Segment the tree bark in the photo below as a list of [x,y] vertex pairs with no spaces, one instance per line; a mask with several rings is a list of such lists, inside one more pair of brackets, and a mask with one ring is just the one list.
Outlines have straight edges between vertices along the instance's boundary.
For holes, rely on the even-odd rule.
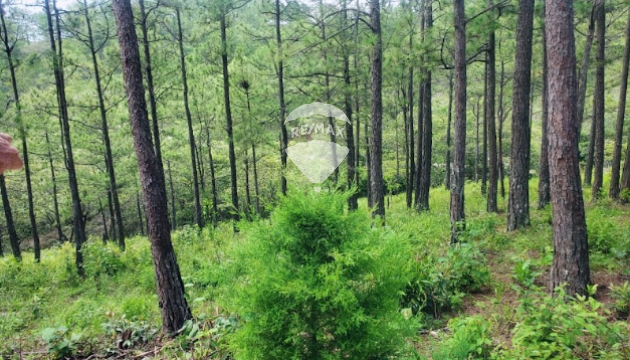
[[[352,211],[358,209],[358,196],[355,189],[352,188],[356,186],[356,160],[354,138],[353,113],[352,104],[350,64],[349,57],[349,50],[346,46],[343,51],[343,62],[344,84],[344,100],[345,112],[349,121],[345,124],[346,132],[346,144],[349,150],[347,157],[347,186],[352,192],[347,201],[349,210]],[[344,0],[343,5],[345,23],[348,23],[347,1]]]
[[453,97],[453,86],[454,88],[453,79],[453,71],[450,71],[449,76],[449,97],[448,104],[447,127],[447,131],[446,140],[447,146],[445,160],[446,165],[445,186],[446,190],[450,190],[451,182],[451,144],[452,134],[451,127],[452,119]]
[[455,104],[454,143],[453,156],[453,162],[451,178],[450,207],[451,237],[451,243],[455,243],[459,242],[459,233],[465,229],[464,193],[465,177],[466,126],[466,98],[467,94],[466,51],[466,24],[464,0],[454,0],[455,53],[454,58],[454,69],[455,81],[454,88],[455,94],[454,98]]
[[88,31],[89,49],[91,54],[99,107],[103,137],[103,141],[105,146],[105,155],[106,165],[109,181],[110,192],[112,196],[114,212],[118,226],[118,233],[117,240],[121,249],[125,250],[125,238],[124,229],[116,179],[110,140],[107,113],[105,105],[97,56],[97,49],[94,43],[93,35],[87,2],[87,0],[83,0],[84,14]]
[[618,200],[620,196],[620,185],[621,157],[623,144],[623,134],[625,115],[629,69],[630,57],[630,12],[629,10],[626,31],[625,48],[623,58],[620,89],[615,136],[615,145],[613,153],[612,168],[612,174],[609,192],[610,199]]
[[55,18],[57,30],[57,40],[59,44],[58,49],[56,43],[53,28],[52,14],[50,6],[50,0],[44,0],[44,7],[46,15],[51,48],[53,55],[53,68],[57,93],[58,104],[62,129],[62,134],[65,146],[66,166],[68,173],[68,181],[72,200],[73,218],[73,230],[75,242],[76,264],[77,270],[80,276],[84,276],[82,246],[86,239],[80,195],[74,162],[74,158],[71,138],[68,112],[68,108],[66,100],[63,64],[62,40],[61,36],[59,14],[55,0],[53,0],[53,10],[55,13]]
[[500,86],[499,93],[499,107],[498,112],[499,122],[498,137],[497,135],[498,143],[498,154],[497,165],[499,173],[499,178],[501,198],[505,199],[505,172],[503,160],[503,128],[504,122],[507,117],[507,113],[504,106],[504,89],[506,84],[505,73],[505,62],[501,60]]
[[[180,65],[183,88],[183,97],[188,129],[188,136],[191,158],[191,164],[192,172],[195,207],[195,222],[199,228],[203,228],[204,224],[202,215],[200,195],[196,154],[196,145],[191,114],[189,105],[188,94],[189,96],[187,73],[185,59],[185,55],[183,43],[183,33],[181,25],[181,16],[179,7],[176,7],[176,16],[178,28],[178,40],[180,60]],[[231,131],[231,117],[229,117],[229,128]],[[226,105],[226,110],[229,106],[229,96]],[[222,29],[222,40],[225,30]],[[225,26],[223,22],[221,26]],[[225,73],[224,77],[228,75]]]
[[58,240],[61,242],[68,240],[63,232],[61,223],[60,216],[58,201],[58,195],[56,177],[54,167],[54,163],[53,158],[51,152],[51,148],[48,133],[46,132],[45,136],[47,145],[48,157],[50,166],[51,174],[51,178],[53,186],[53,202],[55,218],[55,223],[58,235]]
[[380,12],[380,0],[370,0],[370,24],[372,32],[375,37],[371,56],[372,60],[371,69],[372,73],[371,84],[371,114],[370,153],[370,166],[371,172],[370,185],[371,191],[370,195],[373,208],[372,216],[376,216],[385,217],[384,188],[382,166],[382,42]]
[[521,227],[528,226],[530,222],[529,211],[529,184],[530,146],[531,139],[529,97],[531,89],[531,70],[534,0],[519,0],[519,14],[516,37],[517,41],[516,45],[513,100],[512,142],[510,172],[510,185],[507,228],[510,232]]
[[11,248],[14,256],[17,260],[21,260],[21,252],[20,248],[19,239],[16,231],[9,199],[7,191],[5,179],[4,175],[0,175],[0,188],[4,212],[5,214],[6,223],[10,241]]
[[109,234],[107,226],[107,220],[105,215],[105,211],[103,209],[102,202],[100,198],[99,199],[99,212],[101,215],[103,226],[103,234],[102,236],[103,244],[106,244],[109,239]]
[[597,50],[596,59],[597,63],[595,88],[594,93],[594,114],[593,125],[595,129],[594,175],[592,186],[592,201],[595,202],[599,196],[603,183],[604,153],[605,131],[605,32],[606,28],[605,15],[605,0],[597,0],[597,10],[595,14],[596,26]]
[[[153,76],[151,55],[150,50],[150,44],[148,35],[149,31],[148,26],[148,14],[145,8],[145,0],[139,0],[140,10],[140,27],[142,34],[142,42],[144,53],[144,65],[146,76],[147,88],[149,95],[149,100],[151,115],[154,148],[158,163],[159,169],[164,179],[164,170],[161,149],[161,144],[159,124],[157,109],[157,102]],[[159,3],[155,6],[159,6]]]
[[[588,81],[588,72],[590,64],[590,56],[594,37],[595,27],[594,13],[597,5],[595,0],[594,1],[589,21],[589,25],[584,48],[579,74],[578,97],[578,118],[579,122],[578,127],[579,131],[577,135],[581,136],[581,130],[584,119],[586,92]],[[590,179],[589,184],[590,186]]]
[[170,192],[171,214],[171,228],[174,232],[175,228],[176,230],[177,224],[176,206],[175,199],[174,186],[172,176],[170,161],[167,160],[167,169],[169,178]]
[[[414,117],[414,111],[413,107],[414,101],[414,64],[410,63],[408,72],[409,74],[407,95],[408,113],[409,114],[408,121],[408,127],[406,135],[408,139],[408,151],[407,155],[409,160],[408,176],[406,198],[407,208],[411,208],[413,200],[414,178],[416,166],[415,164],[416,158],[415,160]],[[409,39],[409,50],[411,55],[413,52],[413,39],[415,35],[412,24]]]
[[211,181],[212,203],[213,213],[212,217],[213,225],[216,228],[218,225],[218,197],[216,181],[214,164],[212,152],[211,138],[210,136],[209,125],[210,124],[206,123],[206,135],[208,147],[208,152],[209,162],[211,174]]
[[[430,69],[425,72],[423,96],[423,123],[422,132],[423,138],[422,147],[422,163],[420,175],[420,192],[417,194],[418,198],[418,211],[427,211],[430,209],[429,204],[429,193],[431,185],[432,157],[432,128],[433,124],[432,117],[432,73]],[[433,26],[432,2],[429,0],[424,3],[425,31],[430,32]],[[426,61],[428,62],[428,56]]]
[[[550,202],[551,196],[550,192],[549,163],[548,143],[549,143],[547,130],[548,124],[548,67],[546,43],[546,24],[543,18],[542,39],[543,52],[542,95],[542,133],[539,168],[538,201],[538,208],[542,209]],[[544,9],[545,5],[543,2],[543,16],[545,11]]]
[[281,25],[280,0],[275,0],[275,32],[276,30],[277,62],[278,94],[279,104],[280,137],[281,155],[281,191],[282,195],[286,195],[287,191],[286,169],[287,165],[287,155],[286,150],[288,146],[288,136],[286,128],[284,124],[286,111],[284,95],[284,68],[282,44]]
[[[485,112],[487,117],[487,135],[489,163],[489,173],[487,195],[487,211],[497,213],[498,211],[497,187],[498,179],[498,162],[495,106],[496,102],[496,41],[494,27],[493,27],[488,37],[487,68],[487,89],[486,108]],[[488,0],[488,6],[490,7],[494,5],[494,0]]]
[[576,106],[577,94],[577,80],[575,72],[575,44],[573,24],[573,2],[569,0],[547,0],[546,16],[549,98],[549,122],[548,126],[549,144],[549,155],[553,217],[553,233],[554,255],[551,277],[552,289],[564,283],[568,295],[585,294],[590,280],[587,233],[580,177],[578,150],[578,135],[579,119]]
[[163,329],[166,334],[175,335],[182,327],[185,321],[193,318],[185,296],[185,291],[172,243],[168,221],[167,199],[163,174],[160,170],[157,157],[153,147],[147,114],[139,52],[131,5],[129,0],[113,0],[113,7],[116,19],[121,54],[124,82],[127,95],[132,131],[142,187],[147,209],[147,216],[157,287]]
[[238,187],[237,182],[236,161],[234,140],[232,118],[230,99],[227,47],[226,24],[225,12],[223,11],[221,14],[220,24],[221,28],[221,37],[222,55],[221,53],[223,79],[224,101],[226,116],[226,130],[228,137],[228,144],[230,168],[231,189],[232,205],[235,212],[234,217],[235,221],[239,220]]
[[33,240],[35,261],[39,262],[41,258],[40,245],[40,241],[38,233],[36,217],[35,217],[31,176],[29,157],[26,136],[26,129],[24,125],[21,112],[21,107],[17,79],[15,72],[15,68],[13,60],[13,52],[15,43],[11,45],[9,39],[9,35],[5,21],[4,14],[5,10],[0,0],[0,21],[1,29],[0,38],[4,46],[4,50],[7,57],[12,87],[16,110],[18,127],[22,144],[22,153],[26,180],[29,218],[31,227],[31,233]]

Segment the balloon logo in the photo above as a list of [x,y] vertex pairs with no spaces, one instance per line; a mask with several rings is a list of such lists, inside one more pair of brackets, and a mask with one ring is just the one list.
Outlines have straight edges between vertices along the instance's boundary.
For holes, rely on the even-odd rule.
[[[312,141],[298,143],[285,149],[288,156],[291,160],[306,177],[313,183],[315,192],[321,192],[321,185],[337,168],[349,153],[349,149],[336,143],[319,140],[310,140]],[[349,123],[347,116],[339,109],[331,105],[317,102],[300,106],[290,113],[284,124],[299,118],[315,115],[321,115],[327,117],[332,117]],[[338,127],[335,131],[330,124],[327,129],[323,124],[302,125],[300,128],[293,128],[292,136],[309,135],[320,132],[325,135],[336,131],[342,136],[342,132]]]

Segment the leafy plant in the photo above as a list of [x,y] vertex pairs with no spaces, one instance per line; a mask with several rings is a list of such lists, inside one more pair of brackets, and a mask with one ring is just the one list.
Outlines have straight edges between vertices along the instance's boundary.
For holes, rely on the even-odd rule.
[[81,334],[74,333],[70,333],[68,328],[64,326],[53,328],[47,328],[42,331],[42,340],[46,343],[48,351],[55,359],[67,357],[74,355],[78,347],[78,344],[81,339]]
[[108,336],[115,338],[117,348],[122,349],[130,348],[140,344],[146,343],[153,339],[157,333],[157,330],[153,328],[147,323],[143,321],[132,321],[127,319],[125,315],[121,317],[102,324],[102,326]]
[[395,357],[404,344],[403,338],[412,330],[413,321],[405,320],[399,310],[399,294],[409,279],[407,270],[410,264],[408,243],[385,228],[371,228],[372,219],[366,211],[346,212],[346,195],[335,193],[294,193],[285,198],[273,213],[270,221],[249,225],[243,223],[245,238],[234,245],[230,258],[238,265],[234,270],[242,275],[225,301],[245,320],[240,329],[230,336],[230,347],[236,359],[379,359]]
[[611,286],[610,295],[615,299],[615,303],[613,304],[613,308],[617,314],[621,318],[628,318],[630,315],[630,285],[628,282],[624,282],[624,284],[619,286]]
[[531,288],[534,284],[535,279],[543,273],[540,271],[535,271],[533,268],[531,259],[525,259],[517,261],[514,269],[514,273],[513,277],[516,282],[522,286],[526,288]]

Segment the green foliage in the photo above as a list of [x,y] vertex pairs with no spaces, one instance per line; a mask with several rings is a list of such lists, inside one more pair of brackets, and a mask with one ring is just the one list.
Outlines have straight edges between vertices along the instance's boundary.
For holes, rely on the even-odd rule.
[[444,311],[459,308],[466,292],[472,292],[480,290],[482,286],[489,282],[490,275],[485,263],[485,259],[482,253],[470,243],[461,243],[449,248],[446,254],[440,257],[425,256],[414,263],[414,278],[407,286],[402,299],[402,307],[411,308],[413,313],[423,312],[437,317]]
[[116,346],[117,348],[124,349],[133,347],[137,345],[146,343],[154,338],[157,333],[157,329],[154,328],[149,324],[143,321],[132,321],[127,319],[124,314],[122,317],[108,321],[102,324],[102,327],[106,334],[115,340]]
[[379,359],[396,356],[414,322],[404,319],[398,309],[399,294],[409,280],[408,273],[410,249],[407,242],[384,228],[371,228],[371,219],[365,211],[345,212],[346,196],[335,193],[305,194],[294,192],[281,202],[269,221],[255,224],[246,231],[246,237],[233,248],[231,257],[237,267],[240,278],[226,304],[243,317],[244,323],[231,337],[230,346],[236,359]]
[[46,343],[48,352],[56,359],[65,358],[74,355],[77,350],[81,338],[81,334],[71,333],[67,327],[63,326],[55,328],[47,328],[42,331],[42,340]]
[[534,284],[534,282],[538,276],[542,275],[542,272],[534,270],[531,259],[518,259],[515,265],[513,277],[516,282],[520,285],[526,288],[531,288]]
[[567,359],[623,359],[630,355],[628,348],[629,331],[624,324],[609,323],[608,319],[600,313],[604,312],[601,304],[591,297],[578,296],[574,299],[568,299],[563,290],[559,289],[554,296],[545,295],[536,297],[530,300],[525,299],[518,311],[520,321],[513,330],[512,349],[502,354],[502,358],[511,359]]
[[84,267],[87,275],[96,279],[102,276],[114,276],[119,272],[125,270],[125,265],[120,258],[121,252],[119,248],[115,244],[111,243],[103,244],[97,241],[93,241],[88,243],[83,248],[84,259],[85,263]]
[[626,318],[630,317],[630,285],[628,282],[624,282],[624,284],[619,286],[611,286],[610,293],[615,302],[613,305],[613,308],[617,314],[618,317],[622,318]]

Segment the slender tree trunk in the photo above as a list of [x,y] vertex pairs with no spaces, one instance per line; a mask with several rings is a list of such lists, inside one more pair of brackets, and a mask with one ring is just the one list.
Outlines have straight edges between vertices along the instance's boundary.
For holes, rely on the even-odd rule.
[[108,193],[107,191],[108,197],[107,202],[109,213],[110,227],[110,231],[112,240],[116,241],[116,228],[114,211],[113,206],[112,194],[111,189],[108,189]]
[[211,174],[211,181],[212,203],[213,213],[212,217],[213,225],[216,228],[218,225],[218,196],[216,183],[215,170],[212,152],[211,137],[210,138],[209,124],[206,124],[206,135],[208,147],[208,152],[209,162]]
[[[416,195],[414,199],[414,206],[416,210],[420,209],[421,178],[423,161],[422,161],[424,134],[424,96],[425,84],[427,76],[427,71],[421,67],[421,79],[418,85],[418,110],[417,117],[418,121],[417,126],[417,143],[415,159],[415,165],[413,182],[414,186],[414,191]],[[421,43],[424,44],[425,38],[425,18],[426,14],[424,8],[425,4],[424,0],[420,5],[420,23]]]
[[[360,72],[358,61],[360,53],[359,40],[359,14],[357,11],[354,21],[354,52],[353,67],[355,79],[354,83],[355,87],[354,96],[354,101],[355,109],[354,116],[356,119],[356,139],[355,143],[356,149],[356,158],[355,162],[356,168],[360,167],[361,132],[360,121],[360,102],[359,79],[359,70]],[[355,182],[359,188],[360,180],[360,171],[356,170],[355,173]],[[360,4],[359,0],[356,0],[356,9],[360,10]]]
[[487,134],[488,128],[488,118],[489,114],[487,113],[488,91],[488,65],[487,60],[485,64],[484,79],[484,91],[483,114],[482,139],[482,154],[481,158],[482,160],[481,183],[481,192],[482,196],[487,196],[487,174],[488,170],[487,167],[488,163],[487,159],[488,155],[488,138]]
[[14,257],[19,260],[21,260],[21,253],[19,241],[18,236],[16,231],[9,199],[6,186],[5,179],[4,175],[0,175],[0,188],[5,216],[7,228],[9,235],[10,243]]
[[106,244],[109,239],[109,235],[107,227],[107,220],[105,215],[105,211],[103,209],[102,202],[100,198],[99,199],[99,212],[101,215],[104,231],[103,229],[102,241],[103,239],[103,244]]
[[595,88],[594,93],[594,114],[593,125],[595,129],[594,176],[592,187],[592,201],[595,202],[599,196],[600,191],[603,185],[604,152],[605,130],[605,32],[606,28],[605,13],[605,0],[596,0],[598,5],[595,15],[596,27],[597,49],[596,59],[597,63]]
[[[321,46],[321,54],[324,64],[324,87],[326,103],[329,104],[331,101],[330,78],[328,67],[328,54],[326,50],[326,46]],[[319,24],[321,32],[320,36],[323,43],[327,43],[328,39],[326,33],[325,18],[323,0],[319,0],[319,5],[320,17]],[[334,167],[335,167],[333,179],[335,186],[338,183],[339,171],[337,160],[336,147],[332,147],[332,156]],[[336,143],[336,135],[334,131],[330,132],[330,142]],[[334,121],[334,117],[329,116],[328,119],[329,126],[335,129]]]
[[464,193],[465,171],[466,129],[466,99],[467,93],[466,52],[466,24],[464,0],[454,0],[455,53],[454,58],[454,71],[455,81],[454,88],[455,94],[454,98],[455,102],[454,145],[453,154],[453,163],[451,179],[450,210],[451,234],[451,243],[457,243],[459,240],[459,232],[465,228]]
[[63,232],[61,223],[60,216],[58,201],[58,196],[56,178],[53,159],[51,152],[51,148],[48,133],[46,132],[45,136],[47,145],[48,157],[50,166],[51,174],[51,178],[53,186],[53,202],[55,218],[55,223],[58,235],[58,240],[61,242],[68,240]]
[[500,190],[501,194],[501,198],[505,199],[505,172],[503,160],[503,127],[504,121],[507,116],[506,112],[504,108],[504,88],[506,83],[505,78],[505,65],[504,61],[501,61],[500,87],[499,92],[499,109],[498,111],[499,117],[498,144],[498,154],[497,165],[499,173]]
[[224,11],[221,15],[221,37],[222,55],[221,53],[223,80],[224,100],[226,116],[226,130],[228,138],[228,142],[230,169],[231,189],[232,205],[235,212],[234,219],[238,222],[239,216],[238,191],[236,165],[236,161],[232,117],[230,101],[228,64],[227,47],[226,24],[225,14]]
[[251,214],[251,194],[250,190],[249,169],[249,156],[247,148],[245,148],[245,156],[244,160],[245,170],[245,191],[246,197],[245,212],[248,221],[252,221]]
[[473,104],[473,114],[475,117],[475,150],[474,173],[474,179],[475,183],[479,183],[479,161],[480,155],[479,157],[480,149],[479,143],[480,133],[480,120],[481,104],[480,106],[481,100],[481,94],[477,98],[476,106]]
[[[420,176],[420,190],[417,211],[429,211],[429,193],[431,185],[432,159],[432,128],[433,124],[432,117],[432,74],[431,70],[427,70],[425,74],[423,97],[423,125],[422,130],[423,140],[422,144],[423,148],[423,152],[422,159],[417,161],[422,161]],[[433,26],[432,1],[429,0],[424,3],[425,31],[430,32]]]
[[97,50],[94,42],[93,35],[87,2],[87,0],[83,0],[84,13],[88,32],[89,47],[91,55],[100,113],[103,136],[103,140],[105,147],[105,155],[106,165],[109,181],[109,185],[112,197],[115,216],[118,224],[118,244],[124,251],[125,247],[125,237],[119,198],[112,153],[108,126],[107,113],[104,100],[99,68],[97,57]]
[[[255,208],[256,214],[260,214],[260,203],[259,198],[260,194],[259,189],[257,167],[256,160],[257,162],[256,153],[256,148],[254,139],[251,139],[252,160],[252,164],[254,177],[255,201]],[[254,131],[252,127],[252,120],[250,99],[249,92],[249,83],[244,81],[244,87],[246,95],[247,104],[248,112],[248,121],[250,134],[253,135]],[[249,190],[248,192],[248,207],[252,205],[249,199]],[[246,162],[246,167],[248,164]]]
[[373,216],[378,216],[385,217],[384,190],[382,167],[382,43],[380,13],[380,0],[370,0],[370,22],[372,31],[375,37],[371,55],[372,59],[371,69],[372,73],[371,90],[371,128],[370,139],[371,175],[370,182],[371,194],[370,192],[372,206],[374,207]]
[[50,0],[45,0],[44,5],[46,15],[51,48],[53,55],[53,68],[54,72],[63,137],[65,146],[66,162],[66,166],[68,173],[68,179],[73,207],[73,222],[75,246],[76,250],[76,262],[77,270],[80,276],[84,276],[82,246],[86,239],[85,230],[83,220],[83,214],[75,168],[73,151],[70,132],[70,128],[67,101],[66,103],[65,84],[63,66],[63,57],[61,36],[59,14],[55,1],[53,0],[53,8],[57,29],[57,40],[59,44],[58,49],[56,44],[53,26],[52,14],[50,6]]
[[[542,40],[543,51],[542,96],[542,133],[539,168],[538,203],[538,208],[542,209],[551,201],[550,186],[549,159],[548,146],[549,148],[548,129],[548,67],[546,41],[546,24],[543,19]],[[545,5],[543,2],[543,15]]]
[[513,103],[512,142],[510,173],[510,188],[508,204],[508,232],[524,226],[528,226],[530,222],[529,211],[529,190],[530,146],[531,138],[529,97],[531,89],[531,70],[534,0],[519,0],[519,15],[517,27],[517,36],[514,80]]
[[39,262],[41,258],[40,247],[40,242],[37,227],[37,223],[34,210],[33,195],[31,180],[30,164],[26,136],[26,131],[21,114],[21,107],[19,93],[17,85],[17,81],[13,59],[13,52],[14,48],[9,41],[9,34],[6,25],[4,15],[5,10],[0,0],[0,16],[1,34],[4,34],[0,38],[4,46],[4,50],[7,57],[17,116],[17,122],[19,129],[20,136],[22,144],[22,150],[27,189],[28,206],[29,218],[31,226],[31,234],[33,239],[35,260]]
[[[407,208],[411,208],[413,200],[413,192],[415,180],[414,178],[416,166],[415,164],[416,158],[415,160],[414,117],[414,111],[413,107],[414,101],[414,65],[410,60],[409,69],[409,74],[407,96],[407,101],[409,112],[407,137],[409,145],[408,154],[409,162],[407,188],[406,200],[407,204]],[[413,40],[415,33],[412,25],[409,40],[409,48],[410,54],[413,54]],[[421,159],[417,160],[421,162]]]
[[[346,130],[346,144],[349,150],[347,157],[347,188],[354,192],[348,199],[348,209],[351,211],[358,209],[358,197],[355,189],[352,188],[356,185],[356,160],[354,138],[353,113],[352,104],[350,64],[349,57],[349,50],[346,46],[343,51],[343,64],[344,82],[345,86],[344,91],[344,100],[345,112],[348,118],[348,121],[345,126]],[[347,7],[347,1],[344,0],[343,5],[345,23],[349,22]]]
[[144,52],[144,65],[146,76],[147,88],[149,95],[149,100],[151,115],[153,138],[153,142],[160,172],[162,177],[164,178],[164,170],[161,149],[161,144],[159,124],[157,109],[157,102],[153,76],[149,37],[148,18],[148,14],[145,8],[145,0],[139,0],[140,10],[140,27],[142,34],[142,44]]
[[595,145],[596,131],[597,127],[595,121],[595,115],[596,109],[594,106],[592,109],[591,122],[591,126],[586,160],[585,167],[584,186],[592,186],[592,181],[594,162]]
[[619,98],[617,117],[615,136],[615,145],[613,153],[612,168],[612,174],[609,193],[610,198],[615,200],[619,199],[620,193],[620,182],[621,158],[623,143],[623,134],[627,93],[630,57],[630,12],[629,10],[626,30],[625,49],[623,59],[621,79]]
[[284,95],[284,75],[282,42],[281,31],[281,23],[280,0],[275,0],[275,30],[276,32],[277,60],[278,96],[279,100],[279,118],[281,133],[280,131],[281,159],[281,191],[282,195],[286,195],[287,189],[286,171],[287,163],[287,155],[285,150],[288,146],[288,136],[286,128],[284,124],[286,111]]
[[174,188],[170,163],[171,162],[167,160],[167,168],[169,179],[170,191],[171,213],[171,229],[174,231],[177,227],[177,223],[176,206]]
[[446,140],[447,146],[445,160],[446,171],[445,180],[445,188],[450,191],[451,181],[451,144],[452,134],[451,127],[452,119],[453,97],[453,86],[454,88],[453,79],[453,71],[449,71],[449,97],[447,121],[447,133]]
[[[578,136],[581,136],[581,130],[584,119],[584,115],[586,98],[586,93],[588,81],[588,72],[590,64],[590,59],[595,29],[595,20],[594,16],[597,4],[597,0],[593,0],[593,5],[590,17],[588,31],[586,37],[585,44],[580,67],[579,78],[577,106],[579,126]],[[590,179],[589,184],[590,186]]]
[[[176,7],[176,16],[178,28],[178,40],[180,60],[180,66],[182,78],[183,90],[183,97],[188,129],[188,136],[191,158],[191,162],[193,185],[195,204],[195,222],[199,228],[203,228],[204,224],[202,215],[198,175],[196,153],[196,145],[193,128],[192,117],[190,110],[188,96],[189,95],[185,57],[183,42],[183,33],[181,25],[181,16],[179,7]],[[231,131],[231,116],[228,114],[228,127]],[[229,108],[229,97],[225,97],[228,99],[226,103],[226,109]],[[222,27],[222,39],[224,39],[224,34],[225,30]],[[230,143],[232,140],[231,133],[229,131],[230,139]],[[223,46],[225,46],[225,42],[223,42]],[[224,26],[223,21],[221,26]],[[228,75],[225,73],[224,77]]]
[[[486,100],[487,132],[489,163],[488,191],[487,194],[487,211],[497,213],[498,211],[497,189],[498,175],[498,164],[497,143],[495,106],[496,102],[496,42],[494,30],[491,30],[488,39],[487,66],[487,96]],[[488,0],[488,6],[493,6],[494,0]]]
[[546,8],[549,99],[549,122],[548,126],[549,140],[549,155],[553,217],[553,232],[554,256],[551,277],[552,289],[566,283],[565,289],[569,295],[586,294],[590,278],[587,233],[582,192],[580,184],[580,176],[578,152],[578,115],[576,107],[577,92],[577,80],[575,72],[575,44],[573,24],[573,9],[571,0],[547,0]]
[[131,5],[129,0],[113,0],[113,7],[116,19],[121,54],[124,79],[127,96],[133,136],[143,192],[147,207],[147,216],[159,302],[161,308],[163,329],[166,334],[175,335],[182,327],[185,321],[193,318],[185,296],[185,290],[172,244],[168,221],[167,198],[165,188],[164,174],[160,170],[157,157],[153,147],[147,115],[139,52]]

